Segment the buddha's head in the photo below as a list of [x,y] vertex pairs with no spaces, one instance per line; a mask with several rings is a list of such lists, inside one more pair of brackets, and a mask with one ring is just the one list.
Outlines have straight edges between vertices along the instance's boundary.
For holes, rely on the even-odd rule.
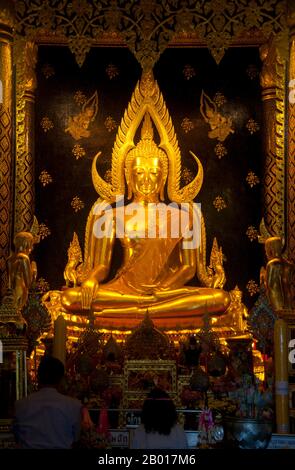
[[28,254],[32,251],[34,242],[34,238],[32,234],[29,232],[19,232],[15,235],[14,240],[14,244],[15,248],[18,253],[22,252]]
[[164,151],[157,146],[153,139],[153,131],[150,116],[146,113],[141,132],[141,139],[134,149],[128,152],[125,162],[125,173],[128,190],[128,199],[131,199],[133,195],[136,200],[140,200],[148,202],[155,202],[159,199],[164,200],[164,188],[167,177],[168,169],[168,161],[167,156]]
[[266,239],[265,244],[265,252],[268,260],[270,260],[274,258],[280,258],[282,253],[282,239],[279,237],[271,237]]

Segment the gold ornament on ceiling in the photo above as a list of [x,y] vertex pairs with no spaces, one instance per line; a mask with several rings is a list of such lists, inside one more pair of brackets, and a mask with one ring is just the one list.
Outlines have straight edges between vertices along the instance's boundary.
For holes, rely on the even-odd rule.
[[72,150],[72,153],[73,155],[76,159],[77,160],[86,156],[86,152],[84,148],[79,144],[75,144]]
[[255,295],[255,294],[259,293],[260,289],[258,284],[253,280],[249,280],[246,286],[246,288],[251,296]]
[[43,186],[44,187],[53,182],[52,176],[45,170],[44,170],[40,173],[39,178],[39,180]]
[[200,111],[206,123],[208,123],[211,129],[208,133],[208,137],[211,139],[217,139],[222,142],[232,133],[234,133],[232,118],[223,116],[218,110],[216,103],[202,90],[200,102]]
[[246,178],[246,181],[251,188],[252,188],[256,185],[260,183],[260,181],[258,177],[253,171],[249,171]]
[[[96,90],[93,95],[83,104],[81,112],[74,116],[70,116],[68,120],[68,125],[65,131],[70,133],[75,140],[79,140],[83,137],[84,138],[89,138],[92,132],[88,129],[91,122],[95,120],[98,110],[98,96]],[[77,95],[76,92],[74,99]],[[81,100],[81,95],[79,95],[79,96]]]
[[83,209],[85,205],[83,201],[77,196],[74,196],[71,202],[71,205],[73,209],[76,213]]
[[116,122],[112,116],[107,116],[107,117],[104,122],[104,125],[106,129],[110,132],[117,128],[117,126],[118,126]]
[[226,155],[227,155],[228,152],[225,146],[220,142],[219,143],[218,142],[214,148],[214,151],[217,157],[220,159]]
[[259,234],[257,229],[253,226],[249,226],[246,231],[246,234],[250,241],[252,242],[257,239]]
[[181,125],[181,126],[184,132],[187,133],[194,129],[194,125],[192,121],[187,117],[186,117],[182,120]]
[[125,43],[140,63],[144,71],[151,69],[172,40],[182,41],[193,38],[207,46],[216,62],[220,62],[229,46],[235,41],[250,39],[255,35],[261,38],[267,38],[271,33],[278,34],[286,28],[286,0],[250,0],[208,0],[201,2],[183,2],[179,0],[168,0],[164,3],[153,0],[135,0],[131,2],[83,1],[58,0],[54,2],[39,0],[25,0],[16,2],[16,33],[37,38],[43,35],[48,39],[52,35],[52,40],[57,37],[67,38],[70,50],[75,56],[78,65],[82,66],[91,47],[107,38],[114,43]]
[[54,128],[54,125],[52,121],[49,117],[46,116],[42,118],[40,124],[44,132],[46,133],[50,130]]
[[39,235],[41,240],[42,240],[51,235],[51,231],[49,227],[44,223],[40,223],[39,226]]
[[53,76],[55,75],[55,71],[53,66],[50,64],[47,63],[43,65],[42,69],[41,69],[43,74],[46,79],[48,79]]
[[196,76],[196,72],[194,68],[194,67],[189,64],[186,64],[183,69],[183,74],[186,80],[189,80],[195,76]]
[[219,212],[227,207],[227,205],[225,201],[222,196],[218,196],[214,199],[213,204],[213,205],[218,212]]
[[252,135],[257,132],[259,131],[260,127],[258,123],[252,118],[251,118],[247,121],[246,126],[246,127],[250,134]]

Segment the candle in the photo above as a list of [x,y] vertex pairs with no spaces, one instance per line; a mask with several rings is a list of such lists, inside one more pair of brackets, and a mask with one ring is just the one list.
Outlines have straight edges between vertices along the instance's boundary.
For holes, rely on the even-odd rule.
[[55,320],[54,324],[54,328],[53,351],[53,356],[59,359],[59,360],[65,364],[66,354],[66,339],[67,329],[66,322],[63,316],[59,315],[57,319]]

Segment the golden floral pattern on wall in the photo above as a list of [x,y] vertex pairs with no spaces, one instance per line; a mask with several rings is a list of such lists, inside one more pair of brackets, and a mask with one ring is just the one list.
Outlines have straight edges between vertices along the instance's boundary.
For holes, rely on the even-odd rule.
[[80,106],[81,106],[86,102],[87,98],[85,94],[80,90],[77,90],[74,95],[74,101]]
[[111,63],[107,65],[106,69],[106,73],[110,80],[114,79],[115,77],[119,76],[119,67],[114,64]]
[[36,283],[37,290],[41,293],[45,293],[49,291],[50,287],[49,283],[42,277],[39,277]]
[[188,64],[186,64],[183,69],[183,74],[186,80],[189,80],[195,76],[196,76],[196,72],[194,67],[192,65]]
[[220,142],[214,147],[214,151],[217,157],[220,159],[226,155],[227,155],[228,152],[225,146]]
[[251,297],[256,294],[259,293],[260,289],[258,284],[253,280],[249,280],[246,286],[246,288],[248,291]]
[[104,176],[104,180],[108,182],[109,183],[113,182],[112,181],[112,172],[109,168],[105,173]]
[[184,168],[182,172],[182,178],[185,184],[189,184],[194,178],[194,174],[193,173],[189,168],[185,167]]
[[258,177],[253,171],[249,171],[246,178],[246,181],[251,188],[252,188],[256,185],[260,183],[260,181]]
[[46,79],[48,79],[53,76],[55,75],[55,71],[53,66],[47,63],[42,67],[42,72]]
[[84,148],[79,144],[75,144],[72,150],[72,153],[73,155],[76,159],[77,160],[86,156],[86,152]]
[[83,201],[77,196],[73,197],[73,198],[71,202],[71,205],[74,211],[77,212],[83,209],[84,207],[85,206]]
[[251,80],[253,80],[258,77],[259,73],[259,71],[256,65],[254,64],[249,64],[249,65],[246,70],[246,73],[250,79]]
[[40,223],[39,226],[39,235],[41,240],[42,240],[51,235],[51,231],[49,227],[44,223]]
[[251,242],[257,239],[259,234],[257,229],[253,226],[249,226],[246,231],[246,234],[249,239]]
[[227,102],[227,100],[223,93],[219,92],[217,92],[214,96],[213,100],[217,106],[218,107],[220,107]]
[[51,183],[52,183],[53,180],[51,175],[45,170],[44,170],[40,173],[39,178],[39,179],[41,183],[43,186],[44,187]]
[[246,127],[250,134],[253,134],[259,131],[260,127],[258,123],[252,118],[251,118],[247,121],[246,126]]
[[106,129],[110,132],[117,128],[117,124],[116,122],[112,116],[107,116],[107,117],[104,122],[104,125]]
[[54,125],[51,119],[47,116],[46,116],[42,118],[40,124],[44,132],[48,132],[50,130],[54,128]]
[[222,196],[220,196],[220,195],[216,197],[213,202],[213,205],[218,212],[219,212],[227,207],[227,205],[225,201]]
[[194,125],[192,121],[187,117],[186,117],[182,120],[181,125],[181,126],[184,132],[187,133],[191,131],[194,127]]

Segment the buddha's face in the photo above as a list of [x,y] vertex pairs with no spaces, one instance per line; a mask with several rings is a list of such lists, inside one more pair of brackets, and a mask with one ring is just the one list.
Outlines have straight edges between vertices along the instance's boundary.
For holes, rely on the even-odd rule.
[[135,157],[132,163],[131,170],[131,180],[133,193],[136,198],[140,198],[146,200],[150,200],[155,198],[159,195],[162,183],[162,173],[161,164],[159,158],[155,157]]

